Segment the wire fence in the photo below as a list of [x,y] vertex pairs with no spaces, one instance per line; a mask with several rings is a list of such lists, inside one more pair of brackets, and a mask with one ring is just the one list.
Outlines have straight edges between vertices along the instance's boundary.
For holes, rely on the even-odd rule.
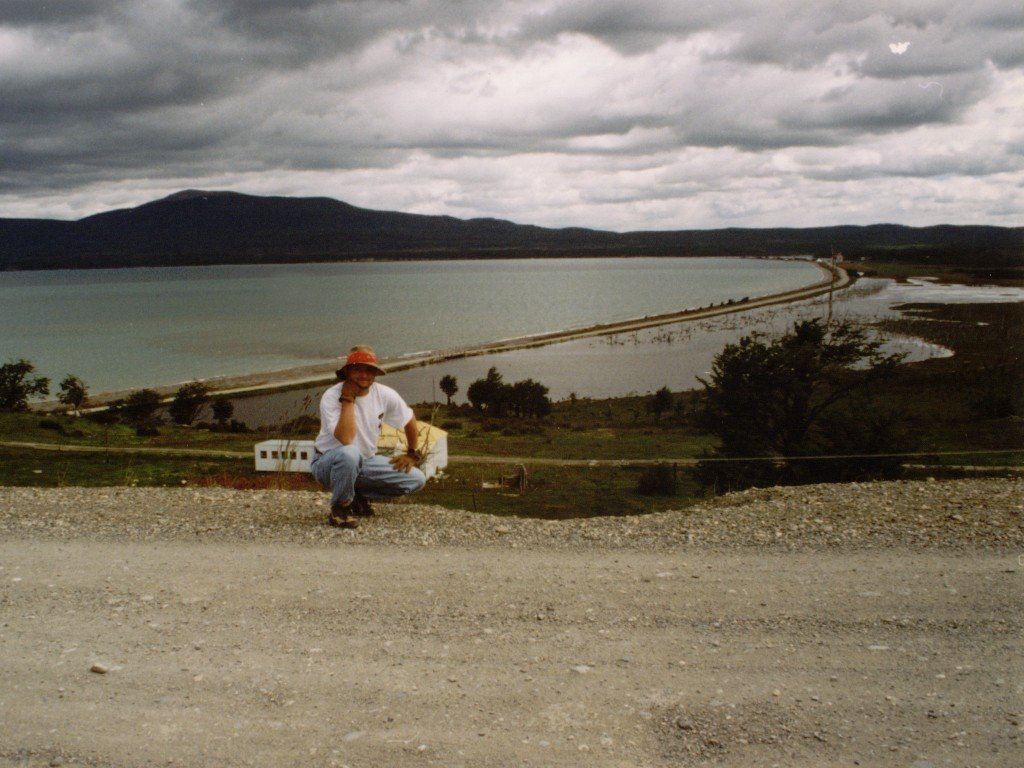
[[[888,453],[842,454],[786,456],[779,455],[736,457],[669,457],[602,459],[565,459],[545,457],[450,455],[448,461],[457,463],[552,464],[568,466],[601,466],[637,466],[655,464],[695,465],[702,463],[728,463],[865,460],[874,459],[935,459],[962,456],[1007,456],[1018,454],[1023,457],[1018,467],[1024,469],[1024,447],[1007,449],[928,451]],[[254,453],[227,450],[132,446],[99,446],[0,441],[0,446],[14,448],[68,452],[92,452],[205,456],[228,458],[250,458]]]

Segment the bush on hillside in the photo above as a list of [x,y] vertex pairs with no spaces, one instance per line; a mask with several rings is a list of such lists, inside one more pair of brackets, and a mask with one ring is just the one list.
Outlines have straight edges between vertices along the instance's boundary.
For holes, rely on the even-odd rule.
[[846,322],[825,324],[817,319],[797,322],[790,331],[773,340],[756,333],[724,348],[714,360],[710,380],[704,383],[701,425],[720,439],[720,447],[696,469],[702,484],[719,489],[891,477],[899,473],[902,459],[893,455],[913,448],[908,432],[901,427],[899,415],[888,411],[873,395],[874,384],[892,375],[902,356],[883,354],[880,341],[869,338],[865,330]]

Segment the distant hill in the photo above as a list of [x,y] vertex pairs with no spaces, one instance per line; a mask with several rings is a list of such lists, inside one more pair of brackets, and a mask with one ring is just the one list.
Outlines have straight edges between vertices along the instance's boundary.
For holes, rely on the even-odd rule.
[[331,198],[260,197],[231,192],[188,190],[137,207],[108,212],[73,221],[34,219],[0,219],[0,270],[303,262],[365,259],[614,256],[645,255],[705,256],[709,255],[760,256],[805,254],[826,256],[835,248],[849,258],[895,259],[992,267],[1020,266],[1024,261],[1024,229],[981,226],[942,226],[914,228],[890,224],[793,229],[732,229],[618,233],[582,228],[551,229],[494,219],[462,219],[362,209]]

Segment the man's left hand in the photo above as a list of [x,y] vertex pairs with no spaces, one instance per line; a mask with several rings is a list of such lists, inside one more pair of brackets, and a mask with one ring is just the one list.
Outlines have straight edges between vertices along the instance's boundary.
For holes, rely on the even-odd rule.
[[390,463],[396,470],[408,472],[417,466],[417,461],[413,456],[406,454],[391,457]]

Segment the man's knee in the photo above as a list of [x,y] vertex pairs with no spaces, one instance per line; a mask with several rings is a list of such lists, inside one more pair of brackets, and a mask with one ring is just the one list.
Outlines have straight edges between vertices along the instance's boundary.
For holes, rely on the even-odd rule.
[[390,479],[386,481],[387,490],[381,489],[382,493],[390,495],[408,495],[422,490],[426,482],[426,478],[423,472],[417,468],[412,468],[408,471],[396,472],[392,473]]
[[333,449],[325,455],[330,458],[331,464],[343,464],[354,468],[358,468],[362,462],[362,457],[357,447],[353,445],[343,445],[338,448]]
[[426,483],[426,475],[418,468],[413,468],[409,471],[408,476],[409,490],[405,491],[408,493],[415,493],[423,489]]
[[358,472],[361,459],[358,449],[353,446],[340,446],[321,455],[311,467],[312,473],[319,482],[326,486],[330,486],[332,475],[339,471],[349,470],[353,473]]

